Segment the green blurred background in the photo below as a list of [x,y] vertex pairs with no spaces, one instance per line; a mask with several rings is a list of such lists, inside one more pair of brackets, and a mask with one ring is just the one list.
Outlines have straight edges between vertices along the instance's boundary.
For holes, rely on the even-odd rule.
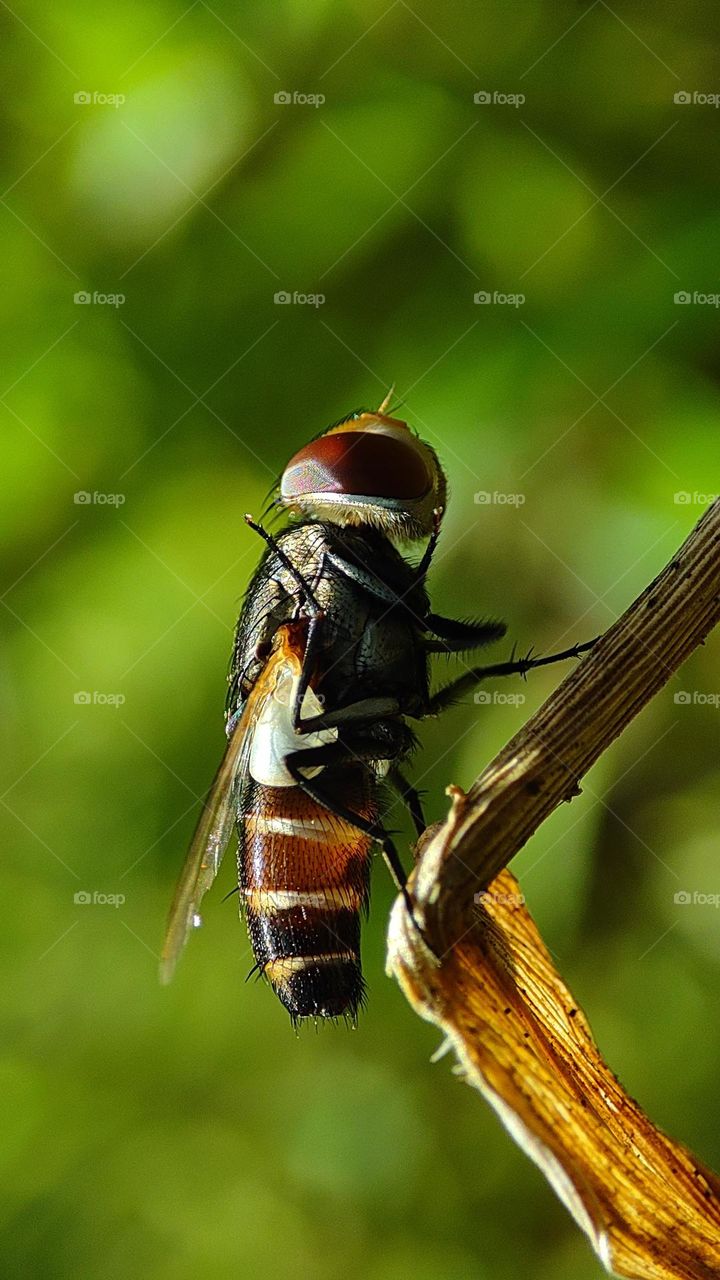
[[[582,1236],[482,1101],[430,1058],[439,1036],[413,1016],[383,971],[384,933],[392,891],[380,866],[363,951],[371,999],[357,1031],[306,1028],[298,1039],[267,988],[243,982],[251,963],[226,864],[172,988],[157,986],[156,961],[169,900],[203,794],[222,751],[225,675],[238,603],[260,550],[241,515],[256,512],[286,458],[326,424],[361,404],[375,406],[393,381],[409,422],[442,453],[453,496],[431,583],[437,611],[505,616],[512,641],[550,651],[603,630],[672,554],[718,486],[718,322],[713,302],[675,303],[676,292],[713,294],[718,285],[717,114],[710,103],[673,97],[714,92],[711,5],[589,5],[298,0],[239,6],[224,0],[87,6],[27,0],[2,10],[3,472],[3,876],[6,1031],[2,1073],[6,1276],[299,1277],[583,1280],[602,1274]],[[564,977],[586,1009],[608,1061],[655,1120],[720,1167],[717,1114],[719,911],[673,901],[677,892],[717,893],[718,714],[718,641],[713,637],[595,768],[579,800],[552,818],[513,865]],[[467,704],[424,728],[416,767],[431,819],[443,815],[447,782],[468,783],[561,677],[549,670],[496,692],[525,693],[526,703]],[[124,894],[122,906],[75,903],[75,893]],[[476,304],[476,292],[526,298]],[[282,290],[317,302],[274,302]]]

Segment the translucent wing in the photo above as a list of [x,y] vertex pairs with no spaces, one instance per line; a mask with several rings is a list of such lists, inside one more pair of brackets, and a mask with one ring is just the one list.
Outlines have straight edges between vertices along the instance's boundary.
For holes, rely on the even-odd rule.
[[203,808],[178,883],[170,911],[160,963],[160,981],[166,984],[172,979],[179,957],[196,920],[200,902],[216,877],[235,822],[234,800],[237,781],[246,768],[252,744],[254,727],[266,702],[274,693],[279,679],[289,668],[295,676],[301,665],[304,648],[297,643],[291,626],[279,629],[275,649],[249,695],[240,718],[233,732]]

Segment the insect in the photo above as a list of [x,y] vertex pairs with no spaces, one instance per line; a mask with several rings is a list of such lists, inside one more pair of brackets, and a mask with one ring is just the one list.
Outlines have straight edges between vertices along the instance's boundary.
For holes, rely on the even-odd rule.
[[[523,674],[532,667],[578,655],[589,643],[543,658],[527,658],[489,666],[471,666],[446,688],[430,693],[430,656],[476,650],[506,633],[503,622],[454,620],[432,613],[425,583],[438,540],[446,498],[446,479],[436,452],[401,420],[387,414],[389,396],[376,412],[357,410],[300,449],[285,467],[274,504],[295,518],[276,538],[246,517],[267,546],[242,605],[232,654],[226,712],[227,749],[202,812],[172,904],[161,964],[161,978],[168,982],[235,827],[238,835],[238,888],[258,972],[266,978],[293,1020],[345,1017],[353,1023],[365,996],[360,957],[360,919],[368,907],[371,852],[377,842],[411,912],[402,862],[383,822],[381,796],[386,784],[404,800],[419,834],[425,827],[420,797],[400,768],[416,743],[407,721],[436,715],[487,676]],[[394,543],[429,539],[419,563],[411,565]]]

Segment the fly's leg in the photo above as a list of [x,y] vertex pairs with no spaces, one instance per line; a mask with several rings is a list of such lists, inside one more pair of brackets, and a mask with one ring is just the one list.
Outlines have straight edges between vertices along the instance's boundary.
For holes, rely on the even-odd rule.
[[410,917],[423,938],[424,943],[429,946],[415,918],[413,904],[407,886],[407,876],[392,838],[380,822],[367,819],[341,804],[313,779],[307,779],[300,770],[306,768],[356,762],[369,758],[377,758],[378,746],[377,741],[371,739],[356,743],[357,749],[348,743],[331,743],[317,747],[290,753],[283,762],[299,787],[326,810],[368,835],[380,845],[383,856],[397,888],[402,895]]
[[[301,714],[302,704],[315,668],[325,614],[318,603],[313,590],[273,536],[249,516],[245,515],[246,523],[262,537],[297,583],[309,614],[308,631],[300,678],[292,709],[292,724],[296,732],[303,733],[333,727],[343,722],[352,721],[358,723],[375,721],[379,718],[399,714],[399,704],[397,699],[386,697],[364,699],[343,708],[303,720]],[[317,576],[321,576],[325,558],[324,552]]]
[[361,564],[347,558],[338,552],[332,550],[327,553],[328,560],[338,572],[350,581],[359,585],[366,591],[384,603],[394,606],[401,602],[394,588],[384,582],[369,565]]
[[322,611],[312,589],[298,568],[287,555],[274,537],[261,525],[255,521],[251,515],[246,514],[244,518],[249,527],[259,535],[274,552],[278,557],[285,568],[290,574],[298,587],[310,617],[322,615]]
[[424,556],[415,570],[406,588],[399,594],[395,587],[384,581],[378,574],[373,566],[362,561],[345,547],[345,555],[335,550],[328,551],[327,556],[328,562],[347,579],[392,608],[400,608],[409,615],[420,629],[425,629],[425,617],[414,609],[408,597],[420,586],[427,572],[437,540],[438,533],[434,530]]
[[593,648],[599,637],[590,641],[578,644],[564,651],[541,658],[532,658],[529,654],[526,658],[484,667],[476,667],[471,669],[450,684],[430,697],[427,707],[427,715],[437,715],[454,703],[485,677],[517,675],[524,676],[530,670],[560,661],[577,657]]
[[370,725],[381,719],[397,716],[400,712],[400,705],[397,699],[387,696],[379,696],[374,698],[367,698],[327,712],[323,712],[306,720],[300,718],[301,701],[297,698],[293,710],[293,727],[299,732],[303,733],[350,724],[359,726]]
[[325,619],[325,615],[321,610],[309,619],[306,644],[302,662],[300,677],[292,706],[292,722],[295,732],[305,732],[301,716],[302,705],[311,680],[315,670],[321,639],[322,627]]
[[[248,515],[244,518],[249,527],[259,534],[278,557],[297,584],[309,615],[307,637],[299,682],[294,702],[292,716],[293,726],[296,732],[305,731],[301,721],[301,707],[315,669],[325,615],[318,603],[313,590],[304,577],[283,550],[274,537]],[[317,580],[321,578],[325,561],[325,555],[323,551],[318,569]]]
[[506,632],[505,624],[496,620],[468,621],[452,619],[429,613],[425,618],[423,624],[425,630],[433,637],[423,641],[426,652],[452,653],[465,651],[483,646],[501,638]]
[[423,835],[426,825],[419,792],[408,781],[397,767],[393,765],[388,773],[387,780],[395,789],[404,801],[409,812],[419,837]]
[[437,546],[444,512],[444,508],[439,507],[434,509],[432,529],[429,541],[422,557],[415,570],[415,578],[417,582],[422,582],[429,571],[433,556]]
[[[308,631],[300,678],[292,709],[292,724],[296,732],[303,733],[335,726],[342,722],[353,721],[358,723],[371,722],[381,717],[396,715],[399,711],[399,702],[392,698],[364,699],[347,707],[303,720],[301,714],[302,704],[315,668],[325,614],[318,603],[311,586],[283,550],[275,538],[250,516],[246,514],[245,519],[249,527],[259,534],[278,557],[298,586],[309,614]],[[318,574],[320,578],[324,566],[325,556],[323,552]]]

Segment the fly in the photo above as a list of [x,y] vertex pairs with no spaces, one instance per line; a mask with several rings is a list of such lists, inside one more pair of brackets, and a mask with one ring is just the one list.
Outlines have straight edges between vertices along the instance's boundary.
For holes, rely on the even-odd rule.
[[[432,613],[425,585],[446,505],[446,479],[436,452],[401,420],[387,414],[387,398],[376,412],[357,410],[298,451],[284,469],[274,504],[295,519],[277,538],[246,516],[267,546],[241,608],[231,660],[226,715],[227,748],[199,820],[172,905],[161,962],[161,980],[169,981],[235,827],[238,838],[238,889],[258,972],[266,978],[295,1023],[304,1018],[346,1018],[353,1024],[365,996],[360,956],[360,920],[368,908],[372,847],[377,843],[412,913],[404,868],[382,818],[381,789],[387,783],[404,800],[419,834],[426,828],[419,796],[400,768],[416,743],[407,721],[437,715],[487,676],[521,674],[534,667],[578,655],[594,641],[544,658],[468,667],[458,680],[431,694],[430,656],[473,651],[505,635],[505,624],[491,620],[455,620]],[[419,564],[412,566],[394,544],[429,539]]]

